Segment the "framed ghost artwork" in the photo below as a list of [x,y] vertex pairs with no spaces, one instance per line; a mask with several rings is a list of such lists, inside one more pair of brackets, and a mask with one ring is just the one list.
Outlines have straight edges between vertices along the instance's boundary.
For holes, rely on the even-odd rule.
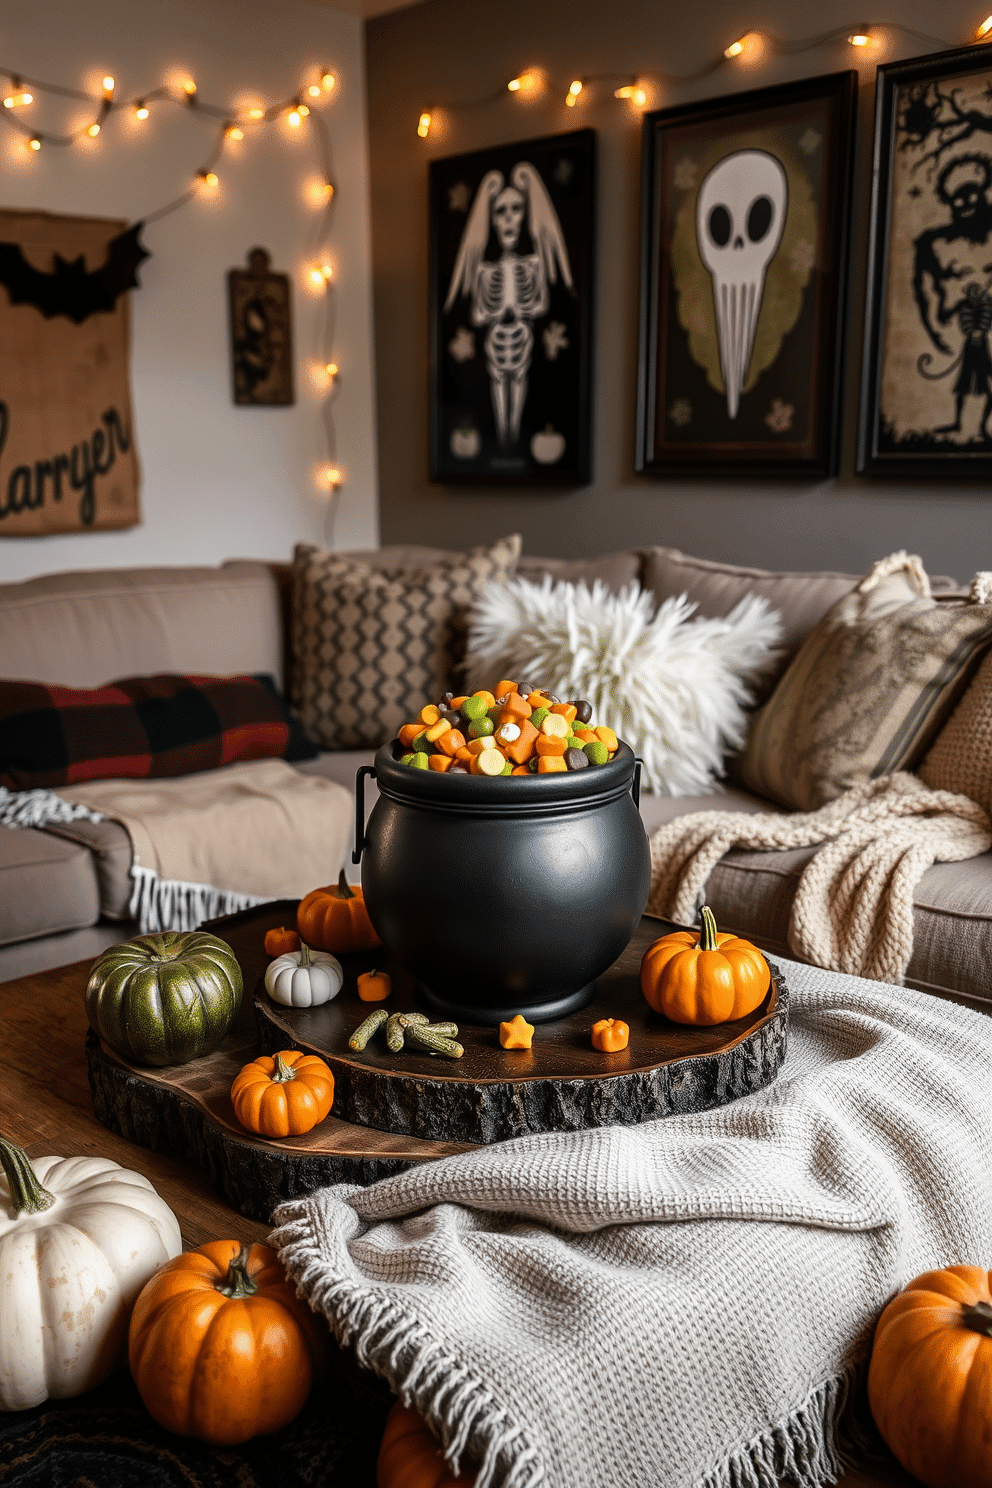
[[880,67],[877,80],[874,182],[858,464],[860,473],[989,478],[992,467],[992,65],[988,46],[974,46]]
[[636,469],[646,474],[822,475],[836,473],[839,449],[840,402],[857,78],[853,70],[646,114],[643,127],[642,264]]
[[586,484],[591,478],[591,390],[595,134],[587,129],[432,161],[429,176],[430,264],[430,476],[438,482],[535,487]]

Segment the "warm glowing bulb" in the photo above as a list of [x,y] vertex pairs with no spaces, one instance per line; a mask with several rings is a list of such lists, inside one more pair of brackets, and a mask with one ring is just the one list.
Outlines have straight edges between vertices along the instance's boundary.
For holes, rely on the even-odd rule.
[[324,280],[328,281],[333,278],[333,266],[328,262],[324,262],[321,266],[320,272]]
[[325,365],[325,371],[328,377],[333,378],[338,375],[338,365],[332,362]]
[[183,90],[186,95],[188,100],[192,102],[197,93],[197,84],[191,79],[187,79],[182,83]]
[[623,100],[632,99],[635,91],[633,85],[625,85],[615,90],[614,97]]
[[29,147],[32,151],[37,152],[41,150],[41,141],[37,137],[33,137],[28,141]]
[[990,15],[976,28],[976,37],[982,37],[988,34],[992,27],[992,15]]
[[583,84],[581,80],[575,80],[570,85],[569,90],[569,95],[576,97],[583,91]]
[[428,112],[422,112],[419,119],[417,131],[418,135],[422,138],[427,138],[431,123],[431,114]]
[[310,111],[308,106],[300,103],[297,107],[297,111],[301,117],[307,117]]
[[631,96],[634,104],[638,107],[643,107],[647,100],[647,95],[645,90],[639,87],[634,90]]
[[100,132],[101,127],[99,123],[95,122],[89,126],[86,132],[91,138],[95,138]]
[[102,85],[105,92],[109,94],[114,92],[115,84],[115,80],[112,76],[108,75],[102,79]]
[[870,45],[870,38],[868,34],[864,32],[856,32],[848,37],[849,44],[855,47],[862,48]]
[[736,40],[724,49],[724,55],[727,59],[731,59],[741,54],[744,49],[744,37]]
[[301,114],[295,109],[288,113],[288,122],[291,127],[298,127],[301,122]]
[[325,72],[321,78],[321,84],[324,90],[329,92],[333,89],[336,83],[336,79],[333,73]]
[[229,139],[236,141],[242,140],[244,136],[241,128],[235,125],[233,125],[227,128],[226,134]]
[[519,77],[515,77],[508,82],[507,87],[509,91],[514,92],[520,91],[523,85],[523,80]]
[[342,472],[339,467],[333,466],[328,466],[324,472],[324,479],[328,487],[335,491],[342,484],[343,478]]
[[33,95],[27,92],[21,92],[6,96],[3,101],[3,106],[8,109],[26,106],[33,102]]
[[308,276],[312,285],[316,288],[322,288],[325,283],[324,275],[319,267],[314,267],[309,270]]
[[146,120],[149,116],[149,110],[143,102],[140,101],[135,109],[135,117],[140,120]]
[[215,188],[219,182],[219,177],[212,171],[205,171],[200,173],[200,178],[205,186],[211,189]]
[[258,120],[264,118],[264,110],[256,107],[249,110],[249,118],[253,120]]
[[311,85],[308,89],[308,95],[312,98],[319,98],[321,90],[318,85]]

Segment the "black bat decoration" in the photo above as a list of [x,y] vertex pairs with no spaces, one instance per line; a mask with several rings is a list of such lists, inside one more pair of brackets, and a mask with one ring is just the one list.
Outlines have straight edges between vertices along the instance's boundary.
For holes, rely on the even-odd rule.
[[0,242],[0,283],[6,287],[11,305],[28,304],[36,307],[46,319],[62,315],[79,325],[93,313],[113,310],[120,295],[130,288],[138,287],[137,266],[151,254],[139,243],[139,234],[144,224],[140,222],[109,240],[106,261],[98,270],[88,271],[82,254],[71,262],[54,253],[54,269],[50,272],[39,271],[25,259],[20,246],[16,243]]

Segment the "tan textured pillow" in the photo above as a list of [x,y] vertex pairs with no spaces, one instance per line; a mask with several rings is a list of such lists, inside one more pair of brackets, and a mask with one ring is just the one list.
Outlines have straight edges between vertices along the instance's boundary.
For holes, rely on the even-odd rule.
[[814,810],[853,786],[902,768],[911,768],[930,743],[965,684],[975,660],[992,639],[992,603],[937,603],[920,560],[900,552],[876,564],[854,591],[834,605],[807,638],[753,724],[741,762],[740,778],[749,789],[796,810]]
[[[986,658],[917,772],[922,780],[932,788],[963,794],[977,802],[992,816],[992,653]],[[992,573],[977,575],[973,591],[974,598],[992,601]]]
[[301,544],[295,549],[293,571],[293,642],[295,659],[292,700],[309,734],[325,749],[376,747],[394,736],[401,723],[412,720],[426,701],[435,701],[458,679],[456,670],[464,652],[469,608],[487,580],[512,578],[520,552],[521,538],[515,535],[467,553],[450,553],[425,566],[384,568],[355,561],[348,555]]

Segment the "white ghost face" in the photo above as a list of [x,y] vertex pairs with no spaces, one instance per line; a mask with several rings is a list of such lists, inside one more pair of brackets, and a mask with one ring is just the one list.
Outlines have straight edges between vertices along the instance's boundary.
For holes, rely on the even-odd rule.
[[515,248],[520,234],[524,213],[524,197],[515,187],[507,187],[496,196],[492,209],[492,219],[500,245],[505,252]]
[[788,184],[784,168],[774,156],[760,150],[741,150],[725,157],[705,176],[698,195],[696,211],[697,239],[701,260],[711,274],[721,363],[729,418],[736,418],[742,387],[746,381],[761,304],[767,268],[781,241],[788,205]]

